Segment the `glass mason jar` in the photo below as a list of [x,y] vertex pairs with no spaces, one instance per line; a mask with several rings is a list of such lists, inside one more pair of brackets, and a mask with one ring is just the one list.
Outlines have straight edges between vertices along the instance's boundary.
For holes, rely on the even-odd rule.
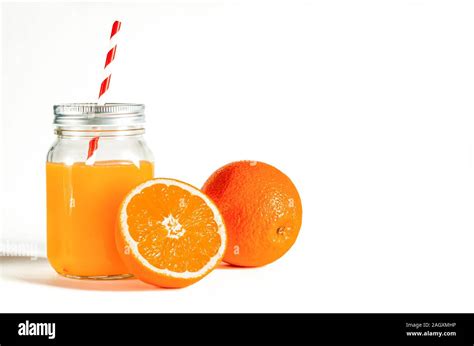
[[58,105],[54,106],[54,125],[57,138],[47,155],[46,171],[47,195],[47,252],[49,262],[58,273],[67,277],[97,279],[118,279],[130,276],[120,258],[115,243],[115,231],[118,209],[124,197],[133,187],[153,177],[154,169],[153,156],[144,139],[144,104],[112,104],[99,105],[92,103]]

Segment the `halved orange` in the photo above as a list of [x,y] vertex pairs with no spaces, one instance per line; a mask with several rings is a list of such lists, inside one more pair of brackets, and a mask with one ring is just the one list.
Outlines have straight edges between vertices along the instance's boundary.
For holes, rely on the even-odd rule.
[[116,239],[118,250],[125,264],[131,273],[141,280],[154,285],[173,288],[187,286],[203,278],[219,264],[224,254],[227,236],[223,219],[218,209],[209,197],[196,188],[186,183],[174,179],[158,178],[143,183],[132,190],[125,198],[120,207]]

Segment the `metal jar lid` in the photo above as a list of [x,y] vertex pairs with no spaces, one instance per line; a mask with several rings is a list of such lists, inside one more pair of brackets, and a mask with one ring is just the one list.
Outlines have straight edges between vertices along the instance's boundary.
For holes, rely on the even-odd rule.
[[53,124],[59,127],[137,127],[143,126],[145,122],[144,108],[144,104],[122,103],[107,103],[103,105],[99,105],[96,103],[70,103],[68,104],[60,104],[54,106],[54,114],[55,116]]

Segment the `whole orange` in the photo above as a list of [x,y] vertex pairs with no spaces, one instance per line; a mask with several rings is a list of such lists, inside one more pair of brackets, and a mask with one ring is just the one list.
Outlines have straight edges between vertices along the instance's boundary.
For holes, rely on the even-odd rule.
[[233,265],[251,267],[266,265],[276,260],[286,253],[295,242],[302,224],[302,206],[299,194],[295,186],[287,176],[276,168],[266,163],[253,161],[239,161],[225,165],[212,174],[203,186],[202,191],[212,199],[219,209],[226,225],[228,240],[224,257],[224,261]]

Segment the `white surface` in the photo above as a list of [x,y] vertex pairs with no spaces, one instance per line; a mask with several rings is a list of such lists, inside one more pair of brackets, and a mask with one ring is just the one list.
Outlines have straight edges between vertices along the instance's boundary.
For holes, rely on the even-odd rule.
[[304,211],[303,229],[293,249],[274,265],[254,270],[217,270],[199,284],[183,290],[140,290],[146,286],[136,282],[78,284],[74,281],[57,278],[45,262],[2,260],[0,311],[238,311],[391,312],[473,312],[474,217],[473,143],[474,123],[474,47],[472,43],[474,3],[469,1],[243,1],[161,2],[154,4],[3,4],[2,35],[2,146],[4,215],[2,232],[5,240],[45,246],[44,156],[53,138],[51,126],[53,103],[95,100],[112,20],[120,19],[123,23],[109,101],[142,102],[147,105],[149,144],[155,153],[157,175],[177,178],[199,186],[218,167],[235,159],[250,159],[270,162],[288,174],[300,190]]

